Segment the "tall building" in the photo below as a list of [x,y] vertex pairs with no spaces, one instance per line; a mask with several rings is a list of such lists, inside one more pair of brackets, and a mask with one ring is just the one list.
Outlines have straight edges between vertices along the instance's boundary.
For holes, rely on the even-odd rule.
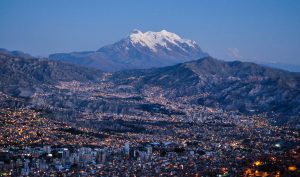
[[51,154],[51,146],[47,145],[46,144],[43,148],[43,152],[44,151],[49,154],[50,152]]
[[153,151],[152,146],[146,146],[147,154],[149,156],[151,156]]
[[30,162],[27,158],[24,163],[24,166],[21,170],[21,176],[28,176],[30,172],[29,164]]
[[98,164],[100,163],[104,163],[106,159],[106,153],[105,149],[100,149],[97,154],[97,159],[96,160]]
[[125,155],[129,155],[130,150],[130,146],[129,142],[126,142],[124,147],[124,151]]

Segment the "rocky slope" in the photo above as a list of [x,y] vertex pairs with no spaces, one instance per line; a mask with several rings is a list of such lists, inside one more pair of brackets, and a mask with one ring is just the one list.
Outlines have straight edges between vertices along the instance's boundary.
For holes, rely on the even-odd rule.
[[156,87],[160,87],[160,94],[172,99],[189,97],[189,103],[198,104],[214,107],[220,107],[229,110],[238,110],[244,112],[275,112],[284,115],[295,115],[300,116],[300,74],[261,66],[256,64],[236,61],[232,62],[226,62],[207,57],[207,58],[163,68],[147,70],[135,70],[119,72],[114,74],[112,79],[119,84],[125,84],[132,85],[139,89],[142,93],[144,89],[150,89]]
[[7,54],[0,54],[0,90],[4,93],[6,93],[13,96],[28,97],[32,96],[35,92],[43,88],[51,87],[56,84],[60,81],[74,81],[86,82],[95,81],[99,79],[102,74],[100,71],[88,68],[80,67],[70,64],[63,63],[54,61],[43,60],[39,60],[34,58],[27,58],[17,57]]
[[283,122],[291,120],[299,123],[300,111],[300,74],[261,66],[253,63],[237,62],[226,62],[207,57],[202,59],[166,67],[150,69],[120,71],[113,73],[107,73],[91,69],[54,61],[43,61],[36,59],[28,59],[10,56],[1,54],[0,59],[0,91],[1,107],[28,107],[45,110],[51,110],[54,118],[59,119],[65,118],[69,121],[74,119],[75,114],[89,115],[93,118],[99,114],[118,114],[132,116],[142,119],[144,115],[157,117],[166,116],[188,116],[192,111],[194,115],[200,110],[206,110],[205,107],[220,109],[226,111],[235,111],[245,114],[266,114],[274,116]]

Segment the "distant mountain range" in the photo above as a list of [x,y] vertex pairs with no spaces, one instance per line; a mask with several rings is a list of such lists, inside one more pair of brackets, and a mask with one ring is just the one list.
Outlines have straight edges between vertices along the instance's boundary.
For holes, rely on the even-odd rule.
[[[59,61],[102,70],[112,72],[133,69],[145,69],[169,66],[176,64],[199,59],[210,55],[204,52],[203,52],[198,44],[194,40],[185,39],[174,33],[164,30],[157,32],[147,31],[149,32],[142,32],[138,30],[133,30],[132,33],[114,44],[104,46],[96,51],[73,52],[69,53],[57,53],[49,55],[48,59]],[[293,72],[300,72],[300,65],[296,65],[276,62],[250,61],[261,65],[281,69]],[[0,47],[0,53],[10,55],[16,57],[33,58],[35,57],[21,51],[10,51]]]
[[[227,111],[237,111],[244,114],[259,114],[263,113],[273,116],[277,116],[280,121],[285,122],[291,120],[300,123],[300,73],[286,71],[273,68],[278,65],[263,64],[259,65],[254,63],[237,61],[227,62],[212,58],[202,51],[195,41],[184,39],[173,33],[163,30],[159,32],[142,32],[135,29],[129,36],[111,45],[105,46],[96,51],[90,52],[79,52],[56,54],[50,55],[50,60],[46,58],[37,58],[20,51],[9,51],[5,49],[0,49],[0,107],[20,107],[24,106],[39,109],[53,109],[55,114],[62,110],[73,114],[74,110],[91,113],[100,112],[131,114],[140,114],[140,109],[151,110],[163,110],[157,112],[169,114],[185,114],[179,111],[163,109],[169,106],[165,103],[177,103],[189,107],[194,105],[221,109]],[[157,100],[157,97],[164,101],[153,104],[150,100]]]
[[169,66],[175,64],[202,58],[208,55],[202,51],[195,41],[182,38],[176,34],[163,30],[159,32],[153,32],[149,31],[144,33],[138,30],[134,30],[130,35],[111,45],[105,46],[96,51],[83,52],[61,53],[53,54],[49,55],[49,59],[62,61],[100,69],[104,71],[117,71],[127,69],[143,69],[157,67]]
[[277,68],[293,72],[300,72],[300,65],[296,65],[277,62],[256,62],[254,63],[258,63],[258,64],[274,68]]
[[0,48],[0,54],[10,55],[11,56],[15,57],[30,58],[35,58],[29,54],[25,53],[24,52],[15,50],[16,51],[10,51],[6,49],[2,48]]
[[[238,111],[245,114],[258,113],[266,113],[272,115],[277,115],[279,119],[286,122],[292,118],[299,122],[300,102],[300,73],[294,73],[262,66],[252,63],[235,61],[231,62],[225,62],[208,57],[171,66],[158,68],[120,71],[113,73],[107,73],[99,70],[87,68],[61,62],[17,57],[0,53],[0,93],[1,105],[6,107],[27,106],[40,109],[42,105],[48,109],[73,111],[78,110],[92,112],[102,112],[139,114],[138,109],[149,104],[149,100],[160,98],[188,106],[199,105],[215,108],[220,108],[227,111]],[[177,110],[169,111],[164,110],[163,113],[171,114]],[[168,107],[168,101],[161,106]],[[123,95],[135,95],[128,98]]]

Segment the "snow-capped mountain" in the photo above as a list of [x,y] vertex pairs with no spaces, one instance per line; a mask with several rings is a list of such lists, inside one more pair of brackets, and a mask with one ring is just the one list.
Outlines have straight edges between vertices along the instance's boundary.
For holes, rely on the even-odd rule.
[[138,30],[133,30],[132,33],[119,41],[113,44],[105,46],[96,51],[88,52],[59,53],[50,55],[48,58],[82,65],[85,66],[98,68],[107,71],[115,71],[127,69],[143,69],[147,68],[167,66],[179,63],[197,59],[207,56],[207,54],[203,52],[196,42],[192,40],[182,38],[176,34],[163,30],[159,32],[155,32],[149,31],[144,33]]
[[129,37],[130,42],[134,45],[140,45],[144,47],[150,48],[153,52],[157,52],[160,48],[165,48],[168,50],[172,50],[171,46],[175,46],[179,48],[183,51],[186,51],[185,47],[189,47],[196,48],[198,47],[195,41],[190,40],[186,39],[183,39],[176,34],[163,30],[160,32],[154,32],[150,31],[143,33],[141,31],[137,30],[133,30],[132,34]]

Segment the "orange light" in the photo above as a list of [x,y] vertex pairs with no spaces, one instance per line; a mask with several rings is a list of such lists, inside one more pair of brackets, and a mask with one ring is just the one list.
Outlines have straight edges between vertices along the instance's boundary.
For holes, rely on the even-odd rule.
[[294,165],[291,166],[290,167],[289,165],[288,170],[293,172],[297,170],[296,166]]
[[247,175],[252,173],[251,169],[247,169],[245,172],[246,176]]
[[257,166],[261,166],[263,163],[260,161],[256,161],[254,164]]

